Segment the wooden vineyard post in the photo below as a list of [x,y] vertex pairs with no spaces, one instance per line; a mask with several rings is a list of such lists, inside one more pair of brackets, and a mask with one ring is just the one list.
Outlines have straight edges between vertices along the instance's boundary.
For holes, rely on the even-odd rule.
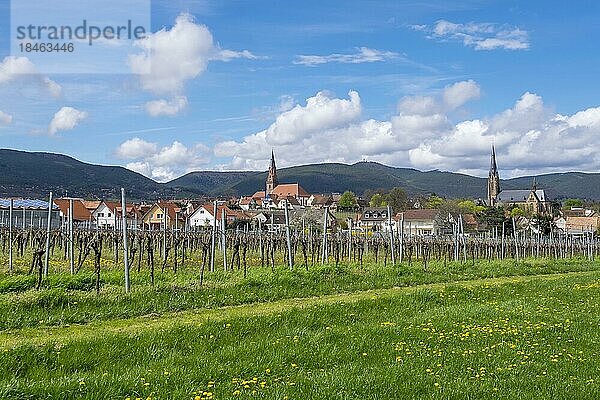
[[166,265],[167,257],[167,214],[168,210],[166,205],[162,208],[163,214],[163,224],[162,222],[163,228],[163,235],[162,252],[163,266]]
[[516,260],[519,261],[519,257],[518,238],[518,234],[517,234],[515,218],[513,216],[512,221],[513,229],[513,233],[515,244],[515,252]]
[[506,221],[504,220],[503,219],[502,228],[501,247],[501,259],[504,260],[505,256],[505,225]]
[[213,272],[215,271],[215,250],[216,240],[217,218],[217,203],[218,202],[214,201],[213,206],[213,224],[212,228],[211,247],[211,262],[210,271]]
[[9,272],[12,273],[13,271],[13,251],[12,247],[13,235],[13,207],[14,203],[13,199],[10,199],[9,208],[9,225],[8,223],[9,229]]
[[328,261],[328,255],[327,246],[328,246],[327,239],[327,231],[328,221],[329,207],[327,206],[326,205],[325,209],[323,221],[323,240],[322,259],[322,263],[323,265],[327,263]]
[[226,222],[225,220],[226,216],[225,209],[224,206],[221,210],[221,228],[222,232],[221,233],[222,243],[223,263],[224,271],[227,271],[227,260],[226,239]]
[[258,218],[258,229],[259,245],[261,257],[261,267],[264,267],[264,251],[262,233],[262,223],[260,218]]
[[117,229],[117,223],[116,206],[113,212],[113,243],[114,261],[114,265],[116,266],[118,262],[118,258]]
[[466,238],[465,236],[464,229],[464,223],[463,218],[461,213],[459,216],[460,226],[461,236],[463,255],[463,259],[465,263],[467,260]]
[[287,200],[288,199],[284,200],[285,213],[286,235],[287,244],[288,256],[288,265],[290,270],[294,269],[293,268],[293,257],[291,249],[291,245],[290,228],[289,221],[288,204]]
[[125,292],[128,293],[130,292],[130,281],[129,260],[128,251],[127,228],[127,222],[125,192],[124,188],[121,188],[121,197],[122,219],[123,247],[124,251],[124,266],[125,272]]
[[388,224],[390,237],[390,241],[391,257],[392,265],[395,266],[395,247],[394,249],[395,244],[393,231],[392,224],[391,208],[388,204],[387,208],[388,218]]
[[352,236],[353,222],[352,218],[348,218],[348,263],[349,265],[352,261]]
[[69,202],[69,253],[70,271],[71,275],[75,274],[74,258],[73,231],[73,227],[74,213],[73,209],[74,205],[73,199],[70,199]]
[[403,261],[403,255],[404,251],[403,247],[404,243],[404,212],[402,212],[400,222],[399,245],[400,243],[399,250],[399,260],[401,264]]
[[48,276],[49,268],[49,260],[51,233],[52,214],[53,206],[53,194],[54,193],[50,192],[49,197],[48,207],[47,228],[46,233],[45,256],[44,271],[43,276],[46,277]]

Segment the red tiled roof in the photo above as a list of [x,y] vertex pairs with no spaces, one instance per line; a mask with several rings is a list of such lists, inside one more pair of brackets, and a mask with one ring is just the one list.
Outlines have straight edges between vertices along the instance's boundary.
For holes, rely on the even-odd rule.
[[[166,211],[167,214],[171,220],[175,220],[177,218],[177,214],[182,210],[177,205],[171,202],[161,201],[160,201],[156,204],[162,209],[160,210]],[[179,216],[181,220],[182,219],[180,214]]]
[[92,201],[82,200],[82,202],[87,209],[91,212],[93,212],[101,203],[101,201]]
[[[142,215],[141,211],[136,205],[132,204],[126,204],[126,214],[128,217],[135,218],[136,214],[141,219]],[[120,205],[116,207],[116,211],[117,215],[122,215],[122,209],[121,205]]]
[[[88,221],[93,220],[91,212],[86,208],[82,201],[78,199],[73,199],[73,219],[76,221]],[[64,216],[68,216],[70,201],[69,199],[55,199],[54,202],[60,209]]]
[[596,228],[600,227],[600,217],[596,216],[592,217],[576,217],[568,216],[566,219],[566,224],[568,229],[587,229],[592,228],[596,229]]
[[253,197],[246,197],[242,198],[239,204],[242,205],[247,205],[251,204],[254,199]]
[[281,184],[275,187],[272,193],[278,196],[282,196],[309,197],[310,195],[305,189],[301,187],[297,182],[293,184]]
[[[224,209],[226,218],[230,217],[241,218],[244,216],[243,212],[230,209],[228,206],[224,205],[219,205],[217,208],[217,220],[221,220],[222,212]],[[214,205],[212,204],[207,204],[202,207],[203,208],[212,216],[213,216],[214,209]]]

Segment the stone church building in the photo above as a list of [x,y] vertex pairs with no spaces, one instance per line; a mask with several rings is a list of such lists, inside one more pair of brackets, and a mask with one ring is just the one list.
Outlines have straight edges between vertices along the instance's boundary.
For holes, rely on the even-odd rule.
[[538,189],[535,178],[534,179],[531,189],[521,189],[501,190],[500,181],[495,152],[495,147],[492,145],[491,162],[488,178],[487,199],[487,205],[492,207],[505,206],[517,206],[532,214],[548,215],[552,215],[552,203],[548,197],[544,189]]
[[267,205],[269,203],[285,200],[290,204],[296,204],[303,207],[307,206],[311,194],[307,192],[304,188],[297,183],[286,183],[280,184],[277,175],[277,168],[276,166],[274,153],[272,150],[271,160],[267,178],[265,184],[265,191],[258,191],[251,197],[254,199],[262,202],[263,206]]

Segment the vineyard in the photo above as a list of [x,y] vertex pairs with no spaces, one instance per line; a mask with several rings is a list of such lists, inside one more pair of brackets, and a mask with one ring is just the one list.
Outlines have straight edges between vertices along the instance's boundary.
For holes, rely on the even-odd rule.
[[289,226],[284,232],[269,232],[262,230],[229,230],[216,228],[197,231],[170,230],[150,231],[129,229],[125,232],[113,230],[79,230],[68,227],[52,231],[29,229],[3,229],[0,233],[2,256],[9,272],[25,273],[37,276],[37,289],[44,287],[44,278],[50,274],[68,272],[76,274],[83,270],[93,271],[96,277],[96,292],[100,292],[103,271],[120,269],[147,275],[153,285],[156,274],[168,272],[176,273],[181,270],[194,271],[201,286],[207,273],[213,273],[218,269],[225,271],[242,271],[245,278],[250,268],[270,268],[273,272],[278,266],[285,265],[291,269],[299,268],[308,270],[316,265],[351,265],[380,264],[384,266],[404,264],[411,266],[418,263],[426,271],[430,262],[473,264],[478,260],[496,260],[532,258],[555,259],[583,258],[593,261],[600,252],[600,241],[592,235],[575,236],[559,235],[543,236],[529,232],[489,237],[471,237],[457,233],[445,236],[410,236],[397,232],[371,232],[347,231],[319,233],[317,229],[292,230]]

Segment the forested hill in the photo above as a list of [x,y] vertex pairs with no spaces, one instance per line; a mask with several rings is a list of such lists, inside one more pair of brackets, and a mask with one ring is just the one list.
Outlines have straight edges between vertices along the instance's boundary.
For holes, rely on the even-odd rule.
[[[130,198],[141,199],[176,198],[219,195],[248,195],[264,188],[266,172],[217,172],[213,171],[193,172],[167,183],[160,183],[122,167],[95,165],[81,162],[64,155],[45,153],[33,153],[11,150],[0,150],[0,196],[19,196],[45,198],[50,190],[59,195],[68,195],[89,198],[118,198],[120,188],[125,186]],[[424,172],[415,169],[391,167],[371,162],[361,162],[352,165],[333,163],[298,166],[277,170],[280,183],[299,183],[310,193],[327,193],[351,190],[360,195],[369,190],[401,187],[410,194],[426,194],[431,193],[450,198],[486,198],[486,179],[451,172],[431,171]],[[538,187],[546,189],[551,199],[576,198],[600,200],[600,174],[570,172],[535,176]],[[532,176],[501,181],[502,189],[530,189],[533,180]]]

